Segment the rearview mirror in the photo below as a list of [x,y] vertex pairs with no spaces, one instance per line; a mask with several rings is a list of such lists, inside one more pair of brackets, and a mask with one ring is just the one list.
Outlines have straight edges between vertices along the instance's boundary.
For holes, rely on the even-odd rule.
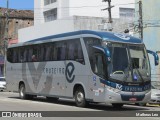
[[154,57],[155,66],[159,65],[159,58],[157,53],[150,50],[147,50],[148,53],[153,55]]
[[106,59],[109,64],[111,61],[111,56],[110,52],[108,48],[106,48],[99,46],[92,46],[93,48],[101,50],[106,56],[107,59]]

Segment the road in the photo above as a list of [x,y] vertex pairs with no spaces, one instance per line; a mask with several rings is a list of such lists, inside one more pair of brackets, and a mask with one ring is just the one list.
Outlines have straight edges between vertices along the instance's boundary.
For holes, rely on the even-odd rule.
[[[100,116],[101,115],[100,113],[106,112],[107,114],[112,115],[115,117],[117,116],[119,118],[118,116],[126,116],[126,112],[127,112],[127,116],[133,116],[133,112],[135,115],[135,112],[139,112],[144,111],[142,112],[154,111],[152,112],[160,111],[160,107],[150,107],[152,106],[143,107],[132,105],[124,105],[124,107],[120,109],[113,108],[111,105],[99,104],[92,104],[88,107],[86,108],[82,108],[76,107],[74,102],[73,100],[61,99],[57,102],[51,102],[47,101],[44,97],[40,96],[37,98],[32,99],[34,100],[23,100],[19,99],[19,97],[18,93],[6,92],[0,92],[0,111],[22,111],[20,112],[27,111],[52,111],[51,115],[56,114],[58,113],[60,117],[62,113],[62,117],[66,115],[68,111],[76,111],[78,112],[73,112],[74,116],[76,113],[78,116],[83,116],[77,118],[78,119],[84,118],[83,117],[84,114],[84,116],[95,117],[96,115],[96,114]],[[65,117],[65,120],[70,120],[69,117],[73,117],[72,116],[72,112],[69,112],[70,116],[68,117]],[[151,117],[150,119],[157,120],[159,120],[159,118],[155,117]],[[141,117],[140,119],[149,119],[149,118],[150,117],[145,118]],[[64,112],[59,112],[60,111],[66,111],[66,113]],[[56,119],[60,119],[59,117]],[[55,112],[54,114],[53,111]],[[59,111],[57,112],[54,111]],[[105,117],[104,119],[106,120]],[[131,117],[130,119],[132,119]],[[120,118],[119,120],[121,120]],[[84,112],[85,111],[87,112]],[[103,114],[102,115],[103,117]],[[101,118],[102,120],[102,117]]]

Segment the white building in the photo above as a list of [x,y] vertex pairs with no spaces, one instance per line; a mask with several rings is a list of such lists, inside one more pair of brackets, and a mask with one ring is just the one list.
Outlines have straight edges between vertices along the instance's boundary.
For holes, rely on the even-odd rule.
[[[107,10],[103,11],[101,10],[108,7],[108,2],[101,2],[104,0],[34,0],[34,11],[35,25],[59,19],[69,19],[67,18],[75,15],[76,16],[83,16],[102,17],[108,17],[108,12]],[[114,18],[127,17],[131,18],[134,16],[134,12],[135,4],[129,4],[135,2],[135,0],[111,0],[111,5],[115,7],[112,8],[112,17]]]
[[[34,0],[34,26],[27,28],[19,30],[19,41],[22,42],[46,36],[68,32],[80,30],[84,29],[95,30],[106,30],[105,28],[108,16],[108,10],[102,11],[101,10],[108,7],[108,2],[102,2],[102,0]],[[128,21],[133,19],[135,11],[134,10],[135,7],[134,0],[111,0],[111,5],[113,5],[112,12],[112,17],[117,19],[113,22],[113,27],[117,29],[118,28],[122,31],[127,28],[123,26],[128,25]],[[121,19],[121,23],[120,20],[116,20],[119,18],[127,18],[127,23],[125,23],[125,20]],[[134,4],[129,4],[132,3]]]

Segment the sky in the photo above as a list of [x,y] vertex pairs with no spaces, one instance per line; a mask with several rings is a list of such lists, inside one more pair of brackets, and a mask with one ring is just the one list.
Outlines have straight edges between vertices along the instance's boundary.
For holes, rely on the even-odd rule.
[[[34,6],[34,0],[8,0],[9,2],[9,8],[17,9],[22,10],[33,10]],[[0,0],[0,7],[5,7],[6,9],[7,5],[7,0]]]

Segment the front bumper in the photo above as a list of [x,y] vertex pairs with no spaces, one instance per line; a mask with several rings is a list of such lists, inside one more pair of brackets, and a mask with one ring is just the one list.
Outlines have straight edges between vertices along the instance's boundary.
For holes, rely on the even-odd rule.
[[5,90],[6,89],[6,85],[0,85],[0,90]]
[[151,96],[151,101],[150,99],[149,104],[160,104],[160,96]]
[[143,92],[133,92],[135,93],[131,92],[122,92],[124,91],[119,92],[115,92],[111,90],[108,90],[107,94],[106,95],[106,100],[104,101],[111,103],[146,103],[150,100],[151,96],[151,92],[150,91],[146,92],[147,91]]

